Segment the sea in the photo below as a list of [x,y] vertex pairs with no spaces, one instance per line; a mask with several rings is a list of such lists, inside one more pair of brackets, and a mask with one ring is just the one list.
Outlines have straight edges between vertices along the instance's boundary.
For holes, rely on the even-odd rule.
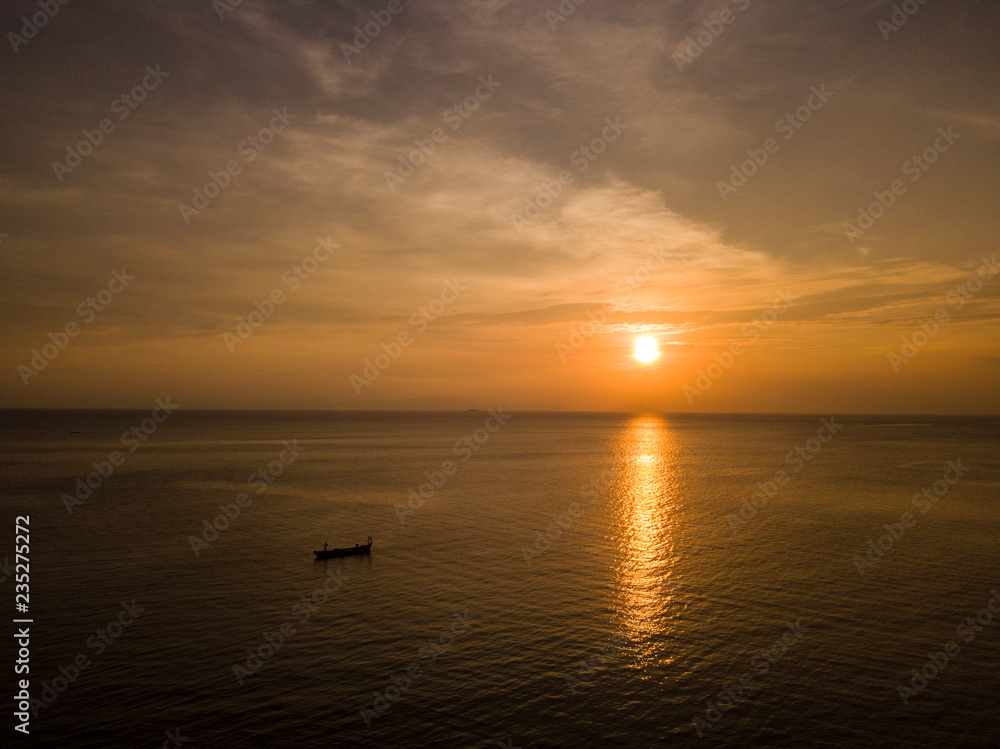
[[[5,411],[1,413],[3,665],[7,680],[4,746],[117,747],[994,747],[1000,742],[1000,419],[839,415],[752,416],[517,412],[498,407],[468,412],[216,412],[183,410],[168,401],[146,411]],[[317,561],[314,550],[368,543],[371,553]]]

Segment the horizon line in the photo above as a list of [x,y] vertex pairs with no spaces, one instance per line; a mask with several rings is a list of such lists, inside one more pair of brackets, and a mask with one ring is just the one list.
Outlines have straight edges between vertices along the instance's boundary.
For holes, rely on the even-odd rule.
[[[819,411],[774,412],[732,411],[694,412],[666,411],[655,409],[631,410],[591,410],[509,409],[513,412],[540,414],[570,414],[635,415],[654,414],[666,416],[834,416],[864,416],[920,418],[999,418],[1000,413],[914,413],[892,412],[841,412]],[[424,408],[420,409],[395,408],[371,409],[321,408],[317,409],[301,408],[222,408],[205,407],[181,409],[183,413],[467,413],[488,411],[492,408],[505,409],[504,405],[484,408],[456,409]],[[0,407],[0,412],[81,411],[120,411],[137,412],[148,411],[147,407],[65,407],[43,406],[39,407]]]

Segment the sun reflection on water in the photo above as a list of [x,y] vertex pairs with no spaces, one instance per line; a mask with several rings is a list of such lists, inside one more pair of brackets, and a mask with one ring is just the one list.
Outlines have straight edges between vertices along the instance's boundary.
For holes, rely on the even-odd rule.
[[613,607],[626,637],[632,645],[640,667],[654,659],[653,639],[669,626],[671,595],[671,577],[676,559],[673,536],[677,493],[677,446],[669,427],[659,415],[636,416],[622,434],[617,447],[619,467],[613,494],[619,528],[615,574],[617,589],[613,594]]

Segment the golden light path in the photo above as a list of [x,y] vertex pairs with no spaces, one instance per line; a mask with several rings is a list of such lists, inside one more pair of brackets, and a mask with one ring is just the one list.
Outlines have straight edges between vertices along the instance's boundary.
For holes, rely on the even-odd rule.
[[668,624],[671,601],[671,574],[676,561],[673,536],[678,485],[676,476],[678,462],[677,447],[667,424],[657,415],[636,416],[621,436],[618,448],[620,464],[618,480],[612,492],[620,531],[615,576],[619,588],[613,594],[613,606],[635,657],[637,667],[648,666],[652,660],[663,661],[663,654],[655,654],[653,638],[664,632]]

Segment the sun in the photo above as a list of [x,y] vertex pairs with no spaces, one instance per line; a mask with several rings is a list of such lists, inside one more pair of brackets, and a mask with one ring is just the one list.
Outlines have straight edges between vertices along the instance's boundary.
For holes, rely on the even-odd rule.
[[661,355],[658,342],[654,336],[648,335],[637,337],[634,343],[633,358],[638,362],[642,364],[650,364],[658,360]]

